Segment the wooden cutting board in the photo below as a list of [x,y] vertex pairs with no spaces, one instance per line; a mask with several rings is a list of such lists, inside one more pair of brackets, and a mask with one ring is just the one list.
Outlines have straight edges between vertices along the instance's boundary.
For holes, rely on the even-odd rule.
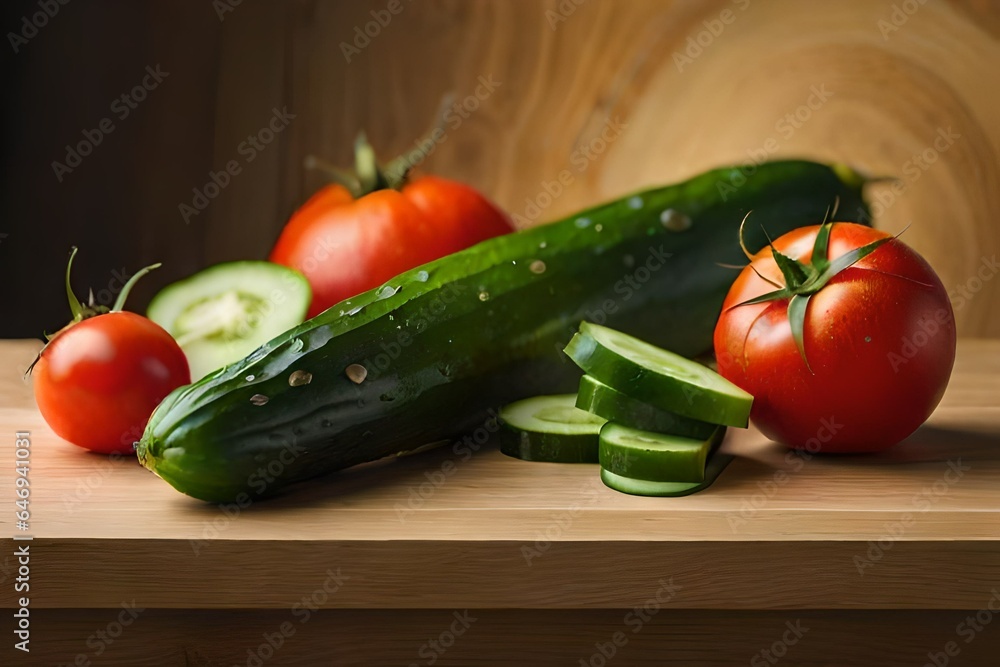
[[[662,617],[655,636],[675,642],[725,616],[750,632],[728,648],[738,655],[769,636],[790,614],[809,614],[827,632],[814,632],[810,650],[819,655],[871,622],[887,624],[882,631],[912,633],[913,622],[898,619],[903,611],[884,611],[874,619],[859,619],[855,610],[936,610],[923,612],[917,625],[926,624],[920,641],[947,641],[954,626],[947,610],[983,609],[1000,583],[1000,340],[961,340],[956,370],[940,408],[909,441],[882,456],[810,459],[790,455],[754,431],[732,432],[724,447],[738,457],[708,491],[690,497],[663,500],[627,496],[602,487],[594,466],[530,464],[502,456],[491,443],[467,458],[448,448],[327,477],[276,499],[245,508],[214,507],[179,494],[130,459],[114,461],[86,453],[59,440],[44,424],[21,375],[39,346],[33,340],[0,342],[0,361],[8,371],[0,382],[0,427],[11,445],[16,431],[28,431],[31,439],[31,529],[16,531],[11,507],[1,515],[3,564],[8,583],[11,577],[11,538],[31,535],[31,607],[53,632],[52,651],[87,651],[86,636],[116,617],[124,601],[152,610],[144,630],[133,631],[134,656],[145,656],[151,642],[186,665],[191,644],[201,645],[199,655],[221,655],[252,640],[245,627],[277,627],[303,597],[330,588],[316,606],[327,610],[371,609],[369,619],[413,637],[414,645],[374,647],[364,641],[350,651],[403,663],[420,647],[419,636],[437,627],[425,620],[430,613],[447,627],[450,610],[478,609],[513,633],[523,633],[518,614],[557,614],[543,621],[572,634],[571,626],[591,623],[595,632],[620,620],[565,615],[569,610],[629,609],[646,602],[667,582],[677,587],[663,606],[684,611]],[[363,637],[366,617],[346,610],[314,625],[300,647],[326,645],[344,627]],[[0,453],[0,488],[13,502],[13,446]],[[222,622],[202,610],[241,609],[243,621]],[[178,626],[207,633],[201,642],[178,639]],[[0,588],[3,607],[15,606],[12,585]],[[553,638],[520,639],[540,651]],[[439,664],[463,664],[460,650]],[[996,647],[997,639],[980,641],[978,650]]]

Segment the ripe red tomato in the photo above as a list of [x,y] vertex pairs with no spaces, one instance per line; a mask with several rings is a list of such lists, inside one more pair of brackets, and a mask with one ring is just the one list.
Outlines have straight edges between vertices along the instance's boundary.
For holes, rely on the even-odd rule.
[[[831,261],[881,239],[881,245],[832,277],[808,298],[802,323],[802,351],[797,347],[789,314],[789,296],[754,304],[740,305],[789,284],[788,277],[767,247],[755,256],[730,289],[713,337],[719,373],[755,396],[751,419],[766,436],[794,448],[836,453],[881,451],[903,440],[927,419],[942,397],[954,363],[956,340],[954,317],[947,292],[928,263],[904,243],[880,231],[852,223],[836,223],[827,227],[829,235],[827,258]],[[796,229],[773,242],[776,250],[803,263],[807,275],[812,271],[814,247],[821,225]]]
[[181,349],[168,332],[148,319],[134,313],[121,311],[92,316],[72,325],[58,334],[44,349],[32,370],[35,398],[43,417],[56,434],[75,445],[98,452],[130,454],[153,410],[170,391],[190,382],[188,364]]
[[73,321],[53,336],[31,367],[36,402],[44,419],[56,434],[75,445],[97,452],[131,454],[134,442],[139,439],[150,416],[162,399],[174,389],[191,382],[187,360],[181,348],[167,331],[147,318],[121,310],[134,283],[159,264],[141,269],[123,287],[113,307],[81,304],[70,288],[70,272],[77,249],[73,247],[66,272],[66,288]]
[[397,188],[376,189],[357,198],[343,185],[335,184],[323,188],[294,213],[286,225],[270,255],[270,261],[296,269],[305,275],[312,287],[313,297],[307,316],[312,317],[343,300],[379,285],[401,272],[514,229],[510,218],[476,190],[465,184],[433,176],[425,176],[395,184]]

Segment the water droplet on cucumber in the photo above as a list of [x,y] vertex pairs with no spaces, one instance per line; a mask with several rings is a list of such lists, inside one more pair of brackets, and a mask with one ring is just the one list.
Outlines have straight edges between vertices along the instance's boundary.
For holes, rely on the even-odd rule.
[[675,209],[665,209],[660,216],[660,220],[664,228],[670,231],[677,232],[686,231],[692,226],[692,222],[689,217]]
[[346,377],[356,384],[361,384],[366,379],[368,372],[366,368],[359,364],[352,364],[346,367],[345,371]]
[[574,223],[576,227],[581,228],[585,228],[589,227],[591,223],[590,219],[585,217],[581,217],[576,219]]
[[643,208],[644,204],[643,199],[639,196],[632,196],[627,201],[627,205],[632,209],[637,210]]
[[260,394],[254,394],[250,399],[251,403],[256,406],[262,406],[268,403],[269,399],[267,396]]
[[297,370],[289,375],[288,381],[289,385],[293,387],[308,385],[312,380],[312,374],[306,371],[301,370]]
[[399,291],[400,287],[393,287],[389,285],[384,285],[377,291],[376,295],[379,300],[390,298],[394,295]]

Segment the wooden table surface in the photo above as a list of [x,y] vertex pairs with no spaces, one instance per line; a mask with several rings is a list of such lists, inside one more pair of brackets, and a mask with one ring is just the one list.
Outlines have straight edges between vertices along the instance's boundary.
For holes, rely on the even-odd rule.
[[[237,509],[205,504],[182,495],[126,457],[114,462],[67,445],[47,428],[34,405],[29,382],[20,377],[39,345],[30,341],[0,342],[0,429],[12,444],[15,431],[31,432],[31,531],[15,531],[11,510],[0,515],[4,556],[15,552],[14,533],[32,535],[31,607],[65,628],[76,627],[68,609],[115,610],[126,600],[174,621],[169,610],[237,609],[282,618],[305,596],[319,608],[337,610],[436,610],[445,625],[450,610],[477,609],[502,619],[506,610],[629,610],[659,594],[664,606],[696,619],[707,610],[726,610],[738,622],[791,618],[798,610],[922,610],[948,634],[955,627],[946,611],[985,609],[1000,581],[1000,340],[962,340],[950,387],[932,419],[903,444],[879,456],[798,458],[753,431],[731,432],[724,447],[737,457],[708,491],[684,498],[640,498],[617,493],[602,486],[595,466],[534,464],[506,458],[490,443],[466,460],[450,448],[367,466],[304,485],[286,496]],[[0,453],[0,487],[13,497],[13,446]],[[335,625],[358,624],[359,612],[341,611]],[[0,589],[2,607],[15,606],[10,582]],[[893,627],[914,628],[887,611]],[[854,615],[835,622],[867,625]],[[4,562],[3,579],[10,579],[10,560]],[[664,614],[661,630],[677,620]],[[183,613],[187,624],[202,611]]]

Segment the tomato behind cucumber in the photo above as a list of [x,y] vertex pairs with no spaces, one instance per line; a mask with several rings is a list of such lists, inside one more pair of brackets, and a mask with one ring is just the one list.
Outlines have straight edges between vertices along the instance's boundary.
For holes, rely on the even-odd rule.
[[[377,286],[407,270],[466,248],[487,239],[515,231],[511,218],[474,188],[463,183],[430,175],[411,177],[412,156],[403,156],[384,166],[377,163],[372,147],[362,133],[355,144],[355,168],[353,172],[337,168],[315,157],[308,158],[309,165],[326,173],[333,182],[318,191],[293,214],[279,236],[269,256],[270,261],[299,271],[306,277],[312,290],[312,299],[307,315],[311,318],[340,302]],[[433,139],[417,143],[427,150],[434,146]]]
[[[803,330],[803,351],[798,350],[789,322],[787,298],[748,305],[743,303],[776,289],[758,273],[782,286],[783,276],[769,249],[762,250],[742,272],[728,294],[714,336],[719,373],[755,396],[750,418],[766,436],[794,448],[833,453],[874,452],[888,448],[909,436],[928,418],[943,396],[954,363],[956,340],[954,316],[946,290],[928,263],[899,239],[892,239],[835,276],[809,299]],[[832,259],[890,235],[853,223],[835,223],[830,229],[828,257]],[[788,257],[809,262],[819,225],[794,230],[773,242],[776,249]]]
[[341,185],[333,184],[322,189],[293,214],[269,256],[270,261],[296,269],[306,276],[314,293],[307,317],[312,317],[343,300],[379,285],[402,272],[495,236],[511,232],[513,228],[509,218],[478,192],[465,184],[432,176],[423,176],[401,185],[399,190],[389,188],[374,191],[356,199]]

